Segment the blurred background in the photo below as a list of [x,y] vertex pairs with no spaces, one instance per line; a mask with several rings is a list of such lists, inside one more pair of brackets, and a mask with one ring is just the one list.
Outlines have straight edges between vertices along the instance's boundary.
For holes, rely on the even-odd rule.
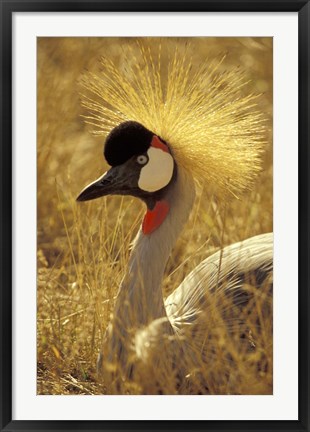
[[[38,373],[37,390],[39,394],[101,394],[107,391],[104,384],[96,381],[95,367],[101,339],[113,307],[115,295],[125,270],[131,242],[137,232],[144,210],[143,204],[130,197],[111,197],[80,205],[74,200],[83,187],[108,169],[102,154],[104,138],[92,135],[90,127],[85,124],[83,117],[86,113],[81,107],[79,79],[85,71],[100,72],[100,56],[110,57],[123,70],[126,57],[126,48],[135,46],[136,38],[38,38],[37,49],[37,175],[38,225],[37,345]],[[181,47],[191,42],[193,70],[198,62],[227,54],[220,67],[224,70],[237,67],[245,71],[248,82],[242,92],[260,94],[257,100],[258,110],[265,114],[267,142],[261,171],[253,189],[225,204],[225,213],[219,203],[200,191],[190,219],[169,260],[163,289],[166,295],[173,290],[189,271],[204,258],[220,247],[260,233],[272,231],[272,38],[170,38],[161,40],[162,44]],[[253,392],[266,393],[272,388],[272,370],[261,388],[254,388]],[[272,357],[272,343],[264,355]],[[159,43],[157,39],[148,38],[150,45]],[[241,388],[235,392],[243,393]]]

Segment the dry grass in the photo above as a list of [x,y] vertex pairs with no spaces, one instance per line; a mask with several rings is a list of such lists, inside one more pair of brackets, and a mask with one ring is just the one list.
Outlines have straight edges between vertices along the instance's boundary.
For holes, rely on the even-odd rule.
[[[38,43],[38,297],[37,326],[38,377],[38,394],[95,394],[110,393],[109,389],[96,380],[95,364],[103,334],[113,310],[114,298],[128,261],[130,243],[135,236],[143,213],[143,205],[134,198],[110,197],[81,205],[76,205],[75,198],[82,188],[107,168],[101,155],[103,144],[103,137],[93,137],[83,122],[77,82],[85,69],[98,70],[98,57],[104,54],[121,62],[122,53],[127,44],[134,44],[132,39],[68,38],[39,38]],[[272,231],[272,39],[231,38],[199,39],[194,42],[195,60],[216,55],[220,52],[227,53],[223,67],[228,68],[239,65],[245,68],[250,81],[245,91],[260,93],[259,109],[266,114],[269,127],[268,143],[264,157],[263,169],[253,189],[244,194],[241,200],[236,199],[226,204],[225,210],[205,193],[200,194],[189,221],[168,262],[163,290],[167,294],[173,290],[190,270],[204,258],[220,247],[260,233]],[[237,372],[228,389],[219,378],[223,373],[223,363],[220,355],[213,360],[210,372],[215,378],[210,392],[214,394],[231,393],[241,394],[245,393],[264,394],[272,392],[272,335],[271,316],[264,329],[254,337],[257,348],[250,355],[245,351],[237,353],[234,341],[224,343],[225,351],[233,356]],[[259,315],[259,303],[252,304],[252,320]],[[258,361],[265,364],[258,372],[256,365]],[[224,331],[217,340],[228,338]],[[185,40],[174,40],[173,43],[182,44]]]

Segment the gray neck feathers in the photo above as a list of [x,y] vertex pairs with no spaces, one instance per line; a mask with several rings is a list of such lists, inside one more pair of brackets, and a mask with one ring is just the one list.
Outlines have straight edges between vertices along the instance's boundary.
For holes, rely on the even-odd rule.
[[189,216],[195,197],[195,189],[194,182],[191,176],[185,172],[179,169],[177,177],[175,181],[168,190],[164,199],[169,203],[170,209],[166,218],[159,228],[150,235],[144,235],[140,229],[135,240],[130,258],[127,272],[122,282],[116,303],[115,314],[114,318],[123,326],[128,330],[147,325],[157,318],[166,317],[166,313],[163,298],[161,285],[166,264],[172,249],[181,231]]

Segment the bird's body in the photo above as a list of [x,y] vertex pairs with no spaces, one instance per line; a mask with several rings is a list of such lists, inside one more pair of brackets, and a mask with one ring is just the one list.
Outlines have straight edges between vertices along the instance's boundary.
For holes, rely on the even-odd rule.
[[[210,356],[206,342],[208,336],[207,329],[214,331],[214,325],[219,331],[224,323],[211,316],[217,298],[222,302],[224,294],[229,302],[234,302],[239,308],[248,302],[248,298],[241,298],[246,292],[245,281],[255,286],[258,272],[264,275],[259,282],[266,296],[272,283],[273,241],[273,234],[263,234],[232,245],[220,250],[200,263],[164,301],[162,290],[162,282],[167,261],[174,245],[190,213],[195,197],[195,185],[190,175],[179,171],[177,179],[166,197],[170,204],[169,215],[155,232],[148,236],[144,235],[141,228],[134,242],[127,272],[119,289],[112,321],[107,332],[103,345],[99,368],[106,382],[113,381],[115,392],[119,392],[122,384],[134,381],[142,393],[171,392],[187,385],[185,377],[189,375],[191,370],[201,368],[204,362],[203,358]],[[178,375],[178,382],[168,387],[150,380],[160,369],[163,382],[165,376],[164,369],[171,379],[171,367]],[[234,330],[230,324],[226,330],[232,329],[241,334],[240,317],[234,316]]]
[[[272,234],[263,234],[221,249],[200,263],[164,301],[162,290],[162,283],[168,258],[189,216],[195,200],[195,173],[204,174],[201,165],[191,173],[189,168],[191,154],[198,161],[194,141],[182,160],[182,148],[191,134],[195,139],[195,124],[178,148],[174,147],[165,131],[168,127],[162,115],[155,116],[153,128],[149,126],[151,115],[149,111],[146,120],[148,128],[142,125],[142,115],[134,105],[130,116],[127,111],[125,118],[108,135],[105,146],[105,157],[112,167],[110,171],[82,191],[78,199],[82,201],[113,193],[139,197],[147,204],[147,212],[133,245],[127,270],[119,290],[112,319],[106,332],[98,364],[105,383],[109,383],[110,392],[121,393],[163,393],[167,394],[192,393],[214,393],[217,382],[222,382],[220,393],[232,393],[234,380],[240,379],[238,373],[234,373],[234,366],[241,357],[252,352],[255,347],[255,333],[261,329],[261,322],[266,315],[269,321],[271,312],[272,260],[273,253]],[[197,118],[196,139],[201,138],[201,122],[212,129],[217,106],[227,121],[236,122],[233,126],[229,124],[232,142],[239,151],[244,143],[246,153],[245,160],[239,161],[232,153],[227,161],[221,161],[223,147],[218,156],[212,149],[202,155],[202,160],[208,160],[208,170],[212,163],[212,157],[218,170],[215,174],[207,172],[206,179],[215,181],[219,179],[220,189],[234,191],[243,188],[252,168],[255,172],[258,166],[259,140],[250,136],[259,130],[259,117],[245,112],[245,101],[239,100],[240,115],[227,114],[227,106],[223,107],[217,102],[204,104],[198,91],[196,105],[203,119]],[[113,83],[109,82],[111,99],[117,109],[126,107],[127,101]],[[262,301],[259,315],[249,318],[258,292]],[[106,100],[105,90],[98,83],[87,86]],[[212,366],[215,361],[223,362],[220,376],[213,373]],[[124,81],[123,90],[137,103],[132,96],[136,90],[136,84],[128,91],[128,82]],[[174,121],[171,128],[176,130],[176,119],[183,115],[174,102]],[[212,106],[214,110],[211,118],[204,119],[204,109]],[[113,122],[122,115],[116,109],[111,116]],[[168,116],[170,99],[161,107]],[[240,171],[229,165],[234,159],[236,164],[240,162]],[[104,118],[110,115],[107,108],[103,108],[102,113]],[[191,126],[182,119],[182,130]],[[217,89],[222,78],[213,79]],[[155,72],[151,79],[156,83],[158,78]],[[253,368],[252,373],[257,373],[261,365]],[[199,91],[205,91],[198,79]],[[189,87],[194,92],[193,81]],[[233,343],[233,349],[228,348],[229,343]],[[186,108],[193,108],[193,101]],[[170,93],[171,100],[177,96]],[[160,100],[154,103],[160,107]],[[203,148],[199,142],[198,151]]]
[[205,303],[207,295],[213,295],[216,290],[225,290],[227,295],[230,293],[237,301],[238,297],[237,293],[243,290],[243,286],[247,278],[249,283],[254,280],[258,288],[265,283],[272,284],[273,257],[273,233],[266,233],[245,240],[226,247],[202,261],[184,280],[174,292],[166,299],[165,303],[167,315],[175,328],[187,322],[190,323],[197,314],[203,313],[203,304]]

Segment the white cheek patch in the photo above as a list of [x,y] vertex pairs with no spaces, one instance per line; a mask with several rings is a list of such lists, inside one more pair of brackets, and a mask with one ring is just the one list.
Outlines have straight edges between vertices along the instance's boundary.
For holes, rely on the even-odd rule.
[[147,152],[149,159],[148,163],[141,169],[140,175],[138,183],[139,188],[145,191],[150,192],[154,192],[159,190],[163,188],[168,185],[172,178],[173,173],[174,163],[173,159],[170,153],[164,151],[158,148],[150,147]]

